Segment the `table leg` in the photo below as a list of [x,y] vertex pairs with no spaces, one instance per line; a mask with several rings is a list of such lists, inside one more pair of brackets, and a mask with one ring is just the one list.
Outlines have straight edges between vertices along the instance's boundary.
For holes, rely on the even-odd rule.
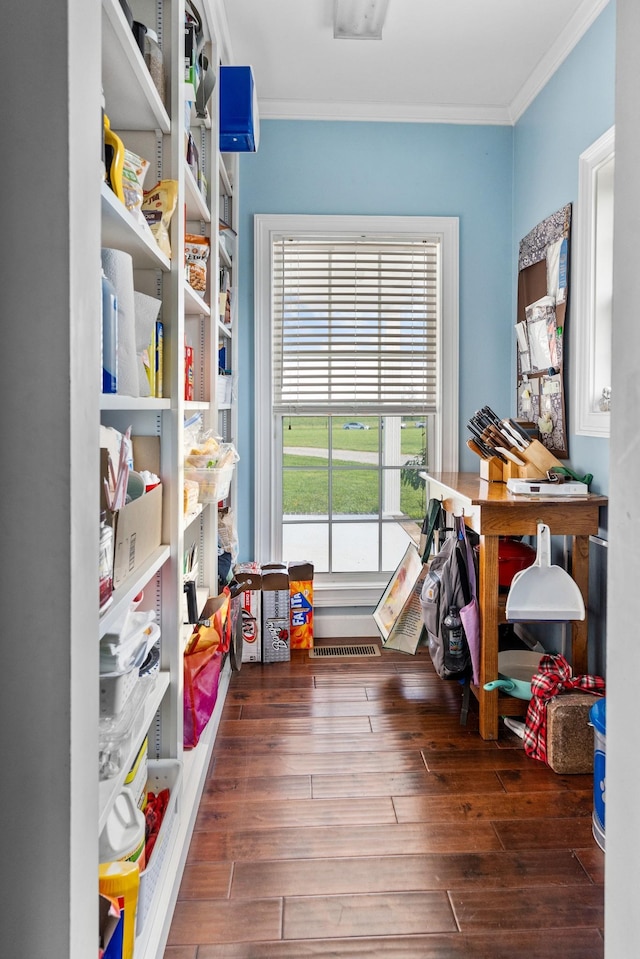
[[479,602],[481,617],[480,681],[478,693],[479,711],[479,731],[482,738],[487,740],[498,739],[498,691],[485,691],[483,687],[485,682],[496,679],[498,675],[498,551],[499,536],[480,536],[479,587]]
[[589,588],[589,537],[584,535],[577,535],[573,537],[572,550],[572,576],[581,591],[585,607],[585,620],[572,621],[572,667],[574,675],[582,675],[588,673],[588,610]]

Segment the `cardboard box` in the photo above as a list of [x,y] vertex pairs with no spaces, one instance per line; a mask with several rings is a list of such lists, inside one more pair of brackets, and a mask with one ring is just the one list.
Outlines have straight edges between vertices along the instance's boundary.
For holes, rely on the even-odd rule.
[[[126,578],[135,572],[161,543],[162,515],[162,484],[114,512],[107,510],[107,521],[114,531],[113,588],[121,586]],[[160,448],[159,437],[152,436],[132,437],[134,466],[138,470],[148,470],[159,476]],[[106,509],[102,479],[108,475],[107,454],[106,449],[101,449],[101,508]]]
[[115,901],[99,894],[99,945],[103,952],[105,959],[123,955],[124,914],[119,911],[120,907]]
[[559,775],[593,773],[594,760],[594,729],[590,722],[589,711],[597,700],[594,695],[576,690],[556,696],[546,706],[547,722],[546,743],[547,751],[547,764]]
[[289,661],[290,657],[290,611],[289,578],[286,566],[282,564],[267,564],[262,567],[262,634],[263,662]]
[[291,649],[307,649],[313,647],[313,578],[314,568],[312,563],[291,561],[288,566],[290,601],[290,639]]
[[234,576],[239,583],[252,587],[244,589],[239,597],[241,604],[240,614],[242,618],[242,633],[243,637],[242,662],[262,662],[261,598],[262,577],[260,567],[257,563],[245,563],[234,566]]

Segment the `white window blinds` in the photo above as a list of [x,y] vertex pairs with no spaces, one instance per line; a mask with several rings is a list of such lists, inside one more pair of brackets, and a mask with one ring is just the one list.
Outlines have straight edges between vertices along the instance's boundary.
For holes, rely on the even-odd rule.
[[389,414],[436,412],[438,355],[440,243],[434,239],[328,238],[287,236],[274,240],[272,248],[273,376],[273,407],[278,412],[327,414],[352,412]]

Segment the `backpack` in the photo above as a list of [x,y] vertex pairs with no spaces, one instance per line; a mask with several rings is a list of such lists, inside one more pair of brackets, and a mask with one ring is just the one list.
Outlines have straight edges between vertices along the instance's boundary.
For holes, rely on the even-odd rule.
[[470,602],[472,597],[465,555],[465,542],[457,521],[455,534],[446,540],[438,553],[431,559],[422,589],[421,600],[423,619],[427,635],[429,652],[436,672],[443,679],[459,680],[468,677],[472,671],[472,662],[468,642],[463,628],[463,639],[461,652],[450,653],[447,640],[447,631],[443,622],[452,606],[462,609]]

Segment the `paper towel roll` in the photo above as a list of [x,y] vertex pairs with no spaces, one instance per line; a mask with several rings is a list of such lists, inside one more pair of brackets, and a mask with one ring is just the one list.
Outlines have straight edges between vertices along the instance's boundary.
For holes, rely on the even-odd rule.
[[135,315],[132,256],[118,249],[102,248],[102,266],[106,275],[114,285],[118,301],[118,393],[135,397],[139,396],[135,333]]
[[150,346],[161,305],[161,301],[146,294],[134,290],[135,322],[136,360],[139,389],[139,395],[143,397],[151,395],[150,385],[145,362],[145,358],[155,365],[155,355],[150,354]]

